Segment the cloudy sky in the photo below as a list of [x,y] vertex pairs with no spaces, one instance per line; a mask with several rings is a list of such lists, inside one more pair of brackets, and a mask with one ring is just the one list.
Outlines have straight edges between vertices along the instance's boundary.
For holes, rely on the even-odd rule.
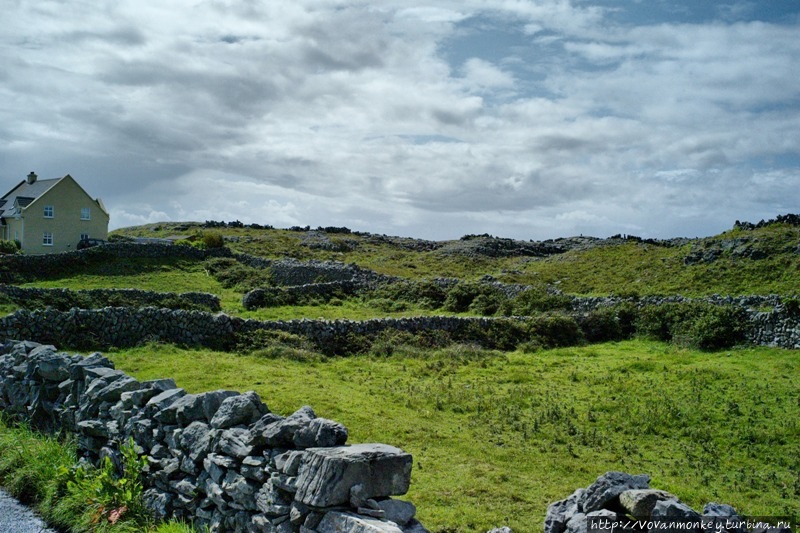
[[622,233],[653,237],[710,235],[731,227],[735,219],[755,221],[800,209],[800,3],[796,0],[667,1],[663,0],[377,0],[91,0],[0,0],[0,179],[8,190],[33,169],[42,179],[70,174],[110,208],[113,228],[166,220],[237,220],[282,226],[345,226],[358,230],[439,240],[476,232],[526,239]]

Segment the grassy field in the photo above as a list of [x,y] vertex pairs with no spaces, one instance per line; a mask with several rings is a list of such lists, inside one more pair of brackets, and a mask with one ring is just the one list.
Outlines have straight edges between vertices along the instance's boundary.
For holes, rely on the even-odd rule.
[[653,486],[674,492],[691,506],[700,507],[710,500],[732,504],[743,513],[758,515],[800,514],[800,385],[797,381],[800,359],[798,352],[761,348],[704,353],[653,342],[631,341],[526,354],[491,352],[461,345],[433,352],[399,351],[391,357],[361,356],[303,361],[246,356],[157,345],[110,352],[117,367],[141,379],[170,376],[192,393],[215,389],[256,390],[272,410],[285,415],[308,403],[318,414],[344,423],[350,430],[350,442],[387,442],[413,453],[415,463],[409,499],[419,506],[419,517],[433,532],[477,532],[505,524],[517,531],[532,531],[540,528],[547,505],[592,482],[599,475],[611,469],[651,474]]

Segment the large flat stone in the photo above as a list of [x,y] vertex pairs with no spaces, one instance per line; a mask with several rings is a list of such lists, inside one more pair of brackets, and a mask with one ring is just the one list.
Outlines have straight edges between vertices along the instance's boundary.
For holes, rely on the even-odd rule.
[[395,523],[345,512],[332,511],[325,514],[322,520],[316,529],[316,533],[339,533],[343,532],[354,533],[404,533]]
[[412,466],[412,456],[395,447],[383,444],[359,444],[352,446],[345,446],[329,448],[310,448],[306,451],[305,460],[299,472],[295,499],[307,505],[318,507],[327,507],[346,504],[350,501],[350,490],[357,485],[361,485],[365,498],[379,498],[396,495],[403,495],[408,491]]

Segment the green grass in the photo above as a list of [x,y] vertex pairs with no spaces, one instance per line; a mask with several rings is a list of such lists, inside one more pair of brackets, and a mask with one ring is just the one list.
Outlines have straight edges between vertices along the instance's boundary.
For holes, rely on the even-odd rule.
[[147,531],[157,533],[186,533],[193,531],[183,524],[176,522],[157,524],[141,510],[141,501],[125,500],[126,505],[140,507],[140,513],[135,515],[128,513],[114,526],[105,521],[95,521],[99,506],[110,501],[95,481],[104,478],[94,475],[102,470],[90,471],[84,483],[77,485],[65,482],[67,473],[76,471],[77,457],[74,440],[40,434],[23,425],[11,424],[0,415],[0,485],[12,495],[29,506],[35,506],[49,524],[69,531],[108,531],[131,532]]
[[547,505],[590,483],[607,470],[651,473],[653,486],[674,492],[696,509],[710,500],[733,504],[740,512],[755,515],[800,514],[800,386],[796,379],[800,366],[800,353],[760,347],[713,353],[690,351],[655,342],[631,341],[524,354],[491,352],[463,346],[428,352],[400,350],[388,358],[369,356],[300,361],[261,358],[155,345],[109,353],[117,367],[141,379],[170,376],[192,393],[215,389],[256,390],[272,410],[285,415],[308,403],[319,415],[340,421],[350,429],[350,442],[385,442],[412,452],[415,463],[409,499],[419,506],[419,519],[435,532],[482,531],[505,524],[521,532],[540,528]]

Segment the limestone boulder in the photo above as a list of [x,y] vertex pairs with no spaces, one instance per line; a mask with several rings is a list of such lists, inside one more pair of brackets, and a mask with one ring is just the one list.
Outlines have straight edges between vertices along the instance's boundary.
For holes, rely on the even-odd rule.
[[412,456],[395,447],[383,444],[360,444],[352,446],[344,446],[329,448],[311,448],[307,450],[297,478],[297,491],[295,499],[307,505],[318,507],[327,507],[346,504],[350,501],[350,490],[357,485],[361,485],[366,498],[379,498],[404,494],[408,491],[412,466]]

